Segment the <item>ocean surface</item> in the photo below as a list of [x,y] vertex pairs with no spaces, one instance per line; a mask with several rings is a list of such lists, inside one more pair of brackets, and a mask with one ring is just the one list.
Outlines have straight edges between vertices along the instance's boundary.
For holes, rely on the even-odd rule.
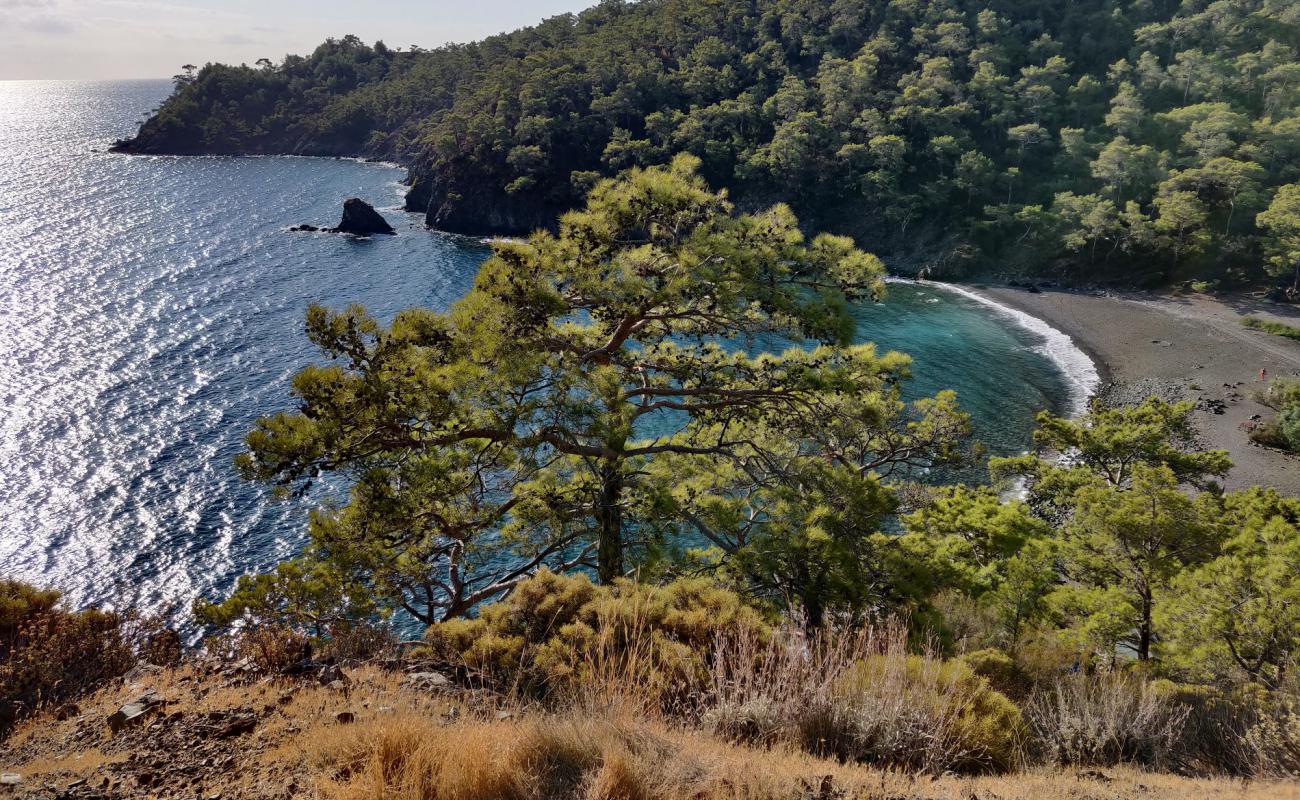
[[[168,81],[137,82],[0,82],[0,575],[58,586],[73,604],[132,605],[185,622],[192,597],[220,595],[242,574],[263,569],[302,546],[308,502],[273,502],[265,488],[240,481],[231,464],[255,418],[289,406],[289,378],[317,354],[302,333],[306,305],[360,302],[385,320],[409,305],[443,307],[465,292],[488,249],[482,242],[425,231],[420,217],[400,212],[402,171],[390,166],[329,159],[130,157],[104,152],[169,93]],[[860,337],[914,356],[913,397],[952,387],[974,418],[977,436],[993,454],[1021,452],[1029,446],[1035,411],[1075,411],[1096,378],[1089,362],[1064,336],[1038,322],[960,291],[896,282],[884,304],[859,308]],[[295,223],[335,223],[344,198],[367,198],[399,229],[399,236],[367,240],[286,232]]]

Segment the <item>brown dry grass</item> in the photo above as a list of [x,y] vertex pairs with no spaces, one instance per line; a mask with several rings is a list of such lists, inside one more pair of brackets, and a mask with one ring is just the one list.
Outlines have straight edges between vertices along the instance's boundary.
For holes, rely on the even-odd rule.
[[681,730],[620,714],[601,716],[542,716],[517,720],[464,720],[442,725],[418,716],[403,715],[345,729],[322,730],[295,743],[318,776],[315,788],[327,800],[433,800],[437,798],[473,798],[477,800],[538,800],[563,797],[587,800],[812,800],[823,798],[857,798],[877,800],[1039,800],[1044,797],[1077,800],[1284,800],[1300,797],[1300,787],[1293,784],[1188,779],[1124,769],[1079,773],[1042,770],[1001,777],[926,779],[898,772],[848,766],[781,748],[757,749],[732,745],[698,732]]
[[[26,779],[20,795],[41,796],[41,786],[63,787],[83,778],[96,787],[109,776],[112,797],[209,797],[218,791],[224,800],[245,797],[313,797],[325,800],[527,800],[571,797],[580,800],[815,800],[826,797],[884,800],[1142,800],[1300,800],[1300,784],[1193,780],[1126,769],[1106,769],[1104,775],[1040,770],[1000,777],[932,778],[841,764],[779,747],[765,749],[734,745],[700,732],[672,726],[616,706],[557,715],[515,709],[511,718],[497,719],[498,709],[487,703],[420,693],[402,687],[402,675],[371,669],[353,670],[354,685],[347,697],[323,687],[302,687],[286,699],[287,684],[275,682],[223,686],[219,679],[182,669],[156,675],[145,683],[172,700],[167,712],[195,715],[246,707],[258,711],[258,727],[250,734],[225,741],[231,763],[206,770],[198,784],[144,787],[132,781],[130,765],[185,760],[188,753],[159,751],[147,729],[128,736],[110,737],[103,723],[108,714],[142,687],[111,686],[84,701],[81,718],[61,721],[45,716],[24,724],[0,749],[0,770],[19,772]],[[334,717],[342,708],[355,712],[357,722],[341,726]],[[827,775],[832,794],[821,793]]]

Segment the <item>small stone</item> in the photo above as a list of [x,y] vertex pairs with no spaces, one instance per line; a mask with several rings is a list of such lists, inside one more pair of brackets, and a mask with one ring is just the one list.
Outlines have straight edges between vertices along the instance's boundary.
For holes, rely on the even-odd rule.
[[405,682],[408,687],[422,691],[430,692],[437,691],[444,691],[450,688],[451,682],[445,675],[435,672],[416,672],[408,675]]
[[162,704],[164,700],[151,690],[122,706],[107,719],[111,732],[116,733],[130,725],[142,723],[152,709]]
[[63,721],[81,716],[81,709],[75,703],[67,703],[60,707],[56,713],[56,717],[59,721]]
[[497,712],[495,716],[496,720],[500,721],[504,721],[509,720],[514,718],[514,712],[502,710]]
[[252,714],[233,715],[218,731],[216,735],[220,738],[228,738],[243,735],[252,732],[256,727],[256,717]]
[[129,670],[123,677],[125,681],[128,685],[139,683],[143,679],[147,678],[163,671],[163,668],[146,662],[142,662]]
[[22,784],[24,779],[23,779],[22,775],[15,773],[4,773],[0,775],[0,786],[16,786]]

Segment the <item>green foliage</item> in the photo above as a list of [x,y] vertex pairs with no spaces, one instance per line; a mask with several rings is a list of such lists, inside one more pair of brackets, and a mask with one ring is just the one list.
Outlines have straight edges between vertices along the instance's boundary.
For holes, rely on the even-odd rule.
[[460,231],[526,233],[579,203],[594,179],[633,166],[664,164],[683,151],[702,159],[702,173],[752,208],[775,199],[900,261],[1055,273],[1084,282],[1106,277],[1169,282],[1242,273],[1253,279],[1296,270],[1293,223],[1300,137],[1295,21],[1286,2],[1240,0],[1208,4],[1108,2],[1104,0],[931,0],[846,4],[765,0],[739,6],[708,0],[651,0],[605,4],[473,44],[401,51],[346,38],[327,41],[310,55],[252,67],[212,65],[179,76],[175,93],[126,147],[139,152],[270,152],[372,156],[402,160],[413,169],[408,208],[426,213],[432,225]]
[[70,611],[61,606],[59,591],[40,589],[14,580],[0,580],[0,734],[5,733],[18,718],[43,706],[72,699],[127,671],[136,661],[133,639],[123,616],[98,610]]
[[1202,681],[1231,677],[1276,686],[1300,653],[1300,501],[1279,496],[1275,491],[1256,488],[1227,497],[1225,524],[1232,533],[1218,557],[1177,577],[1165,613],[1173,633],[1172,664],[1185,673]]
[[1268,208],[1257,216],[1257,223],[1264,232],[1264,246],[1268,256],[1269,271],[1279,275],[1292,277],[1292,291],[1300,291],[1300,184],[1291,183],[1279,188]]
[[1060,554],[1065,583],[1053,594],[1052,603],[1085,644],[1113,654],[1120,644],[1132,649],[1141,661],[1149,658],[1158,634],[1154,623],[1157,601],[1181,572],[1214,556],[1222,536],[1217,498],[1208,492],[1191,499],[1180,489],[1171,469],[1135,465],[1130,487],[1118,488],[1101,482],[1078,489],[1073,496],[1074,510],[1062,533]]
[[204,625],[228,628],[238,622],[257,627],[275,627],[308,632],[315,637],[326,636],[336,628],[349,625],[372,614],[374,610],[364,587],[348,585],[330,565],[307,556],[279,563],[270,573],[241,576],[232,595],[219,603],[198,599],[192,605],[196,621]]
[[483,606],[475,619],[453,619],[429,627],[425,639],[432,655],[491,687],[515,691],[529,697],[569,697],[594,690],[599,681],[613,680],[627,684],[622,689],[641,692],[640,699],[662,702],[680,701],[705,679],[709,656],[720,636],[764,638],[770,634],[769,623],[738,596],[704,579],[679,580],[659,588],[622,579],[610,586],[597,586],[583,575],[561,576],[544,570],[520,584],[505,600]]
[[1261,402],[1277,411],[1275,418],[1264,422],[1251,432],[1252,439],[1260,444],[1290,451],[1300,451],[1300,382],[1292,379],[1274,379],[1259,398]]
[[1273,321],[1263,320],[1257,317],[1247,316],[1242,318],[1242,323],[1245,327],[1266,332],[1275,335],[1300,341],[1300,328]]
[[1009,561],[1029,541],[1045,537],[1049,530],[1046,524],[1032,515],[1024,504],[1017,501],[1005,502],[992,487],[968,487],[960,485],[938,489],[928,504],[902,519],[906,534],[899,540],[910,557],[922,562],[938,584],[947,587],[956,587],[975,595],[997,589],[1003,581]]
[[[839,676],[836,683],[837,701],[847,707],[849,720],[858,717],[854,757],[862,761],[925,769],[935,767],[960,772],[1006,771],[1013,766],[1026,732],[1020,709],[962,661],[939,661],[912,655],[899,659],[888,654],[865,658]],[[922,760],[928,749],[918,741],[896,738],[897,731],[872,728],[870,705],[901,704],[929,724],[911,730],[914,735],[943,739],[948,757],[943,765],[931,765]]]
[[[884,479],[956,458],[970,426],[951,392],[909,403],[900,398],[909,358],[856,343],[850,305],[882,294],[882,263],[839,236],[805,237],[784,205],[753,215],[736,215],[724,193],[713,192],[696,173],[699,159],[680,155],[669,166],[637,170],[594,185],[586,208],[563,215],[558,233],[540,232],[524,241],[498,241],[469,293],[445,313],[410,309],[385,328],[360,309],[309,311],[307,333],[332,362],[305,368],[293,379],[299,410],[259,420],[238,463],[244,475],[288,489],[307,486],[322,471],[355,479],[349,503],[314,514],[305,556],[272,574],[244,580],[228,603],[198,606],[202,620],[222,625],[246,613],[317,628],[362,614],[404,611],[426,624],[454,617],[510,590],[543,566],[561,573],[589,565],[606,584],[638,567],[659,571],[669,556],[708,542],[710,558],[764,598],[803,607],[816,625],[826,607],[861,610],[876,598],[860,591],[881,541],[873,535],[893,504]],[[752,354],[722,344],[724,336],[788,341],[786,350]]]
[[[1038,592],[1029,608],[1041,615],[1044,611],[1066,629],[1063,636],[1081,651],[1113,660],[1126,650],[1145,662],[1160,639],[1156,625],[1157,613],[1175,577],[1215,556],[1226,530],[1217,490],[1209,478],[1224,476],[1231,465],[1225,452],[1192,450],[1191,403],[1168,403],[1152,398],[1137,406],[1109,408],[1097,403],[1081,419],[1071,420],[1042,415],[1035,438],[1044,454],[992,460],[990,466],[996,477],[1023,479],[1031,509],[1055,528],[1050,546],[1039,548],[1020,581]],[[1050,570],[1055,578],[1046,585],[1040,579]],[[1187,485],[1206,489],[1189,497]]]
[[[1193,451],[1195,441],[1191,415],[1195,405],[1189,401],[1169,403],[1153,397],[1136,406],[1108,407],[1095,401],[1088,413],[1076,419],[1056,417],[1045,412],[1038,416],[1039,429],[1033,434],[1041,454],[990,460],[990,468],[996,478],[1022,477],[1027,483],[1030,503],[1040,507],[1058,506],[1070,499],[1075,491],[1099,480],[1112,487],[1128,488],[1139,466],[1168,468],[1177,482],[1209,488],[1211,478],[1225,476],[1231,464],[1225,451]],[[1042,454],[1069,456],[1063,460],[1044,458]]]
[[1015,701],[1022,701],[1027,698],[1033,688],[1031,678],[1016,660],[1003,651],[991,648],[987,648],[963,654],[958,660],[967,666],[975,674],[985,679],[994,690]]

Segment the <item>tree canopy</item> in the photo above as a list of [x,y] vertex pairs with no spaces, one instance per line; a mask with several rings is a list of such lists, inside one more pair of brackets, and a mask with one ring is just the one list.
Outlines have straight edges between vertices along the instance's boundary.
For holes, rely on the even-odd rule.
[[[427,622],[463,614],[544,566],[561,572],[589,565],[606,584],[637,568],[654,569],[659,554],[674,547],[711,546],[714,563],[777,559],[800,569],[787,574],[747,571],[759,590],[803,604],[817,618],[826,601],[813,588],[828,580],[850,593],[856,553],[892,506],[881,481],[953,458],[969,426],[950,392],[906,405],[899,397],[908,357],[855,343],[850,304],[881,296],[883,267],[844,238],[822,234],[806,241],[787,207],[741,216],[696,174],[697,159],[681,155],[668,167],[641,169],[595,185],[585,208],[564,215],[555,234],[540,232],[524,241],[497,241],[468,295],[443,313],[417,309],[403,312],[386,328],[358,308],[309,311],[308,333],[332,363],[305,367],[293,380],[299,408],[260,420],[239,463],[245,475],[293,488],[324,472],[343,472],[355,481],[349,504],[313,516],[307,562],[289,578],[329,565],[322,578]],[[247,584],[246,599],[284,594],[269,587]]]
[[398,160],[412,168],[408,205],[438,227],[458,231],[528,233],[578,205],[596,180],[632,166],[664,165],[682,151],[701,159],[701,174],[752,210],[782,200],[816,228],[844,233],[897,264],[952,273],[978,269],[1052,274],[1073,280],[1263,279],[1263,261],[1290,275],[1297,261],[1287,255],[1284,187],[1296,183],[1300,151],[1300,25],[1292,4],[1275,0],[1163,3],[1128,0],[670,0],[607,1],[583,12],[466,45],[401,50],[348,37],[327,41],[310,55],[245,66],[211,65],[179,77],[175,93],[125,148],[142,152],[242,152],[372,156]]

